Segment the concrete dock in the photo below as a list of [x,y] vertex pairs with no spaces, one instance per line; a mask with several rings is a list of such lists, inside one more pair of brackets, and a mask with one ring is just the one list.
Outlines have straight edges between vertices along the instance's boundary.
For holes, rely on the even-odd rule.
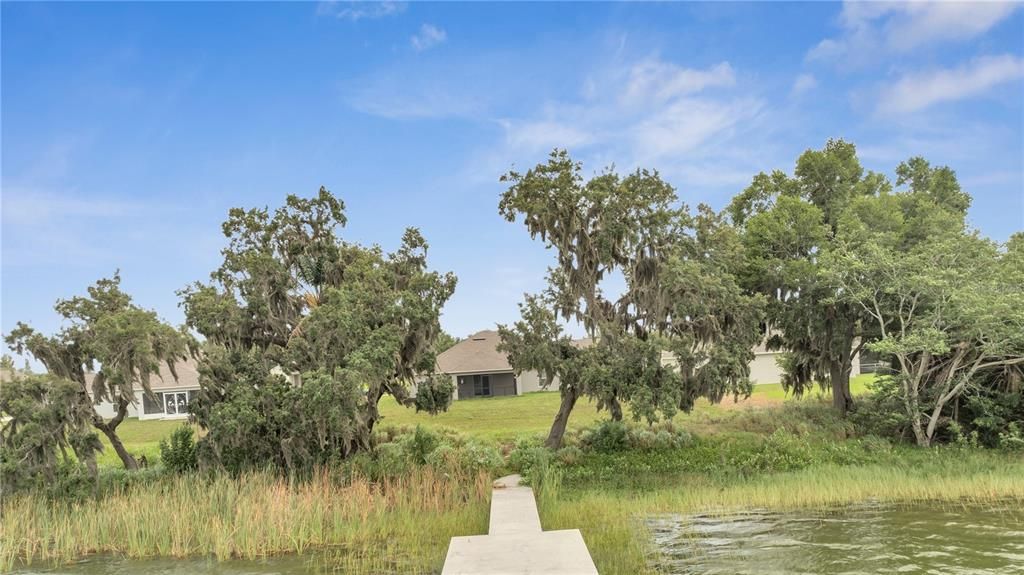
[[504,575],[508,574],[527,575],[594,575],[598,573],[579,529],[548,531],[542,529],[532,488],[519,485],[520,476],[512,475],[495,481],[491,504],[488,535],[453,537],[450,543],[442,575]]

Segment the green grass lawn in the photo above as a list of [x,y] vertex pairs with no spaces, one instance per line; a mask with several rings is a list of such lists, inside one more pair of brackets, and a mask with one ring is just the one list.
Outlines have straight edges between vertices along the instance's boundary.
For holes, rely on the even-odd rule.
[[[452,428],[462,433],[500,441],[512,440],[520,436],[546,434],[558,409],[560,397],[556,391],[531,393],[520,396],[474,399],[454,402],[447,412],[436,415],[417,413],[413,410],[402,408],[389,398],[382,401],[380,410],[383,417],[382,425],[419,425]],[[569,425],[570,429],[585,427],[608,417],[606,413],[599,413],[592,402],[581,400],[572,412]],[[788,399],[780,383],[755,385],[751,405],[763,406],[767,403],[780,403]],[[698,402],[692,413],[676,415],[675,421],[697,423],[706,417],[726,410],[733,398],[726,398],[721,405],[712,405],[703,400]],[[851,385],[854,395],[865,393],[867,384],[875,377],[869,373],[852,379]],[[810,397],[826,397],[825,392],[815,391]]]
[[[498,397],[457,401],[444,413],[432,415],[401,407],[390,398],[382,399],[380,408],[383,426],[421,426],[450,428],[487,441],[510,442],[521,436],[545,436],[558,409],[559,392],[551,391],[508,397]],[[168,437],[175,428],[184,424],[181,420],[147,419],[128,418],[117,430],[124,444],[136,456],[144,455],[151,462],[160,461],[160,440]],[[707,431],[728,411],[732,398],[726,398],[721,405],[711,405],[706,401],[700,400],[691,413],[677,415],[674,422]],[[607,417],[607,413],[597,411],[592,402],[580,401],[572,412],[569,422],[570,430],[586,427]],[[759,406],[787,400],[781,384],[765,384],[754,387],[752,406]],[[103,443],[103,450],[98,459],[101,466],[121,468],[121,460],[105,437],[99,436]],[[873,377],[869,373],[853,379],[852,386],[854,395],[862,394]],[[811,396],[825,397],[824,392],[816,391]]]
[[[389,397],[381,401],[380,410],[383,417],[380,425],[446,427],[486,440],[509,442],[521,436],[537,436],[546,434],[558,409],[560,397],[557,391],[531,393],[520,396],[474,399],[454,402],[446,413],[430,415],[401,407]],[[128,449],[137,456],[144,455],[152,463],[159,461],[159,441],[169,436],[172,430],[184,423],[180,420],[142,420],[126,419],[117,431]],[[699,431],[708,431],[727,414],[732,398],[726,398],[722,405],[714,406],[703,400],[699,401],[693,412],[678,415],[674,421],[687,424]],[[570,420],[570,429],[585,427],[608,417],[606,413],[599,413],[591,402],[583,400],[577,403]],[[781,384],[764,384],[755,386],[750,405],[757,406],[781,402],[787,399]],[[120,467],[120,460],[102,435],[105,450],[99,459],[100,465]],[[873,376],[869,374],[853,378],[852,387],[855,395],[864,393]],[[825,396],[824,392],[816,391],[811,396]]]
[[[159,440],[169,437],[171,432],[182,425],[187,424],[187,420],[140,420],[136,418],[130,418],[123,421],[116,431],[128,450],[137,458],[144,455],[150,463],[159,463]],[[114,451],[106,437],[100,434],[104,449],[98,458],[98,463],[103,466],[118,467],[122,466],[120,459]]]

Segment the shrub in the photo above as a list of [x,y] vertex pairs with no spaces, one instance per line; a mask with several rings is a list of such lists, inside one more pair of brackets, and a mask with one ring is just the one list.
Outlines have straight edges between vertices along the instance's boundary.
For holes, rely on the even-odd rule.
[[1002,449],[1017,451],[1024,451],[1024,432],[1016,422],[1012,422],[1008,424],[1006,432],[1000,433],[999,437],[998,446]]
[[610,453],[622,450],[628,446],[628,434],[626,425],[624,423],[615,421],[604,421],[598,425],[590,435],[586,446],[595,451],[603,453]]
[[438,435],[422,426],[417,425],[414,432],[405,443],[409,454],[413,461],[419,464],[423,464],[427,462],[428,456],[439,446],[440,442]]
[[567,466],[572,466],[578,464],[581,460],[583,456],[582,450],[574,446],[568,446],[560,449],[554,454],[559,464]]
[[483,471],[492,473],[503,465],[504,461],[495,447],[476,442],[470,441],[461,446],[454,446],[446,444],[441,445],[428,455],[426,463],[437,469],[453,473],[460,473],[473,474]]
[[159,445],[161,461],[166,469],[175,473],[183,473],[197,469],[197,451],[193,436],[194,432],[191,426],[187,424],[183,424],[170,433],[170,443],[165,439],[161,440]]
[[389,477],[398,477],[409,472],[413,464],[407,446],[399,442],[384,443],[377,446],[374,453],[374,465],[369,468],[371,478],[378,479]]
[[508,466],[514,471],[522,475],[528,482],[533,478],[538,477],[548,469],[552,462],[552,451],[536,443],[526,439],[519,439],[509,455]]

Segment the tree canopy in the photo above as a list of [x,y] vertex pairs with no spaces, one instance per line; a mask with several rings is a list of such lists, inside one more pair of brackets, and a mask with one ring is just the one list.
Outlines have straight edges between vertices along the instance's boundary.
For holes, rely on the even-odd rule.
[[[159,319],[155,312],[139,308],[120,287],[121,277],[116,272],[113,278],[99,280],[87,290],[89,295],[58,301],[55,308],[67,326],[53,336],[45,336],[20,321],[4,340],[17,354],[29,353],[43,364],[50,375],[60,380],[67,380],[76,384],[78,406],[89,410],[92,425],[106,436],[127,469],[136,469],[138,464],[133,455],[127,451],[117,434],[117,428],[127,415],[129,405],[136,403],[135,386],[140,385],[145,393],[152,394],[151,383],[154,376],[159,377],[161,364],[165,364],[172,375],[176,378],[175,363],[189,357],[191,339]],[[114,418],[107,421],[94,408],[101,401],[111,401],[115,410]],[[90,387],[85,373],[96,371]]]
[[820,257],[831,249],[837,233],[852,216],[851,207],[862,198],[873,197],[892,188],[883,175],[863,170],[852,143],[831,139],[822,150],[807,150],[798,158],[792,177],[781,171],[758,174],[747,188],[733,199],[727,210],[732,221],[741,228],[747,259],[742,284],[748,292],[762,294],[768,298],[766,332],[768,348],[785,351],[783,385],[798,395],[803,394],[815,381],[832,390],[834,407],[844,413],[853,405],[849,382],[853,362],[863,343],[872,336],[863,331],[861,308],[833,298],[834,289],[822,275]]
[[402,404],[432,411],[446,409],[452,393],[450,381],[433,377],[440,311],[455,289],[455,275],[430,271],[427,266],[427,243],[415,228],[407,229],[398,250],[387,254],[378,246],[366,247],[341,240],[337,233],[346,223],[343,203],[324,188],[312,199],[288,196],[285,205],[275,210],[232,208],[222,230],[229,241],[222,264],[206,283],[196,283],[181,291],[188,325],[208,341],[201,367],[203,387],[192,410],[197,421],[209,430],[198,446],[212,464],[239,469],[270,459],[292,470],[367,447],[373,427],[380,417],[377,404],[387,394]]
[[[524,173],[512,171],[501,178],[510,185],[500,199],[499,212],[511,222],[521,217],[531,236],[540,239],[555,252],[556,263],[548,271],[548,289],[522,304],[523,320],[510,327],[500,326],[503,347],[516,371],[538,369],[549,382],[557,375],[563,402],[547,442],[557,447],[572,409],[579,397],[592,397],[616,419],[622,418],[621,402],[632,403],[634,416],[653,419],[691,408],[694,400],[702,395],[718,402],[725,394],[746,394],[750,392],[749,367],[761,317],[759,298],[743,294],[733,274],[742,259],[739,239],[721,217],[703,205],[694,214],[679,202],[674,189],[655,172],[640,170],[622,177],[610,170],[584,181],[581,165],[557,149],[547,161]],[[562,332],[558,320],[579,322],[590,337],[591,346],[574,346]],[[621,278],[626,286],[617,297],[606,294],[607,280]],[[662,361],[662,351],[672,352],[674,367]]]

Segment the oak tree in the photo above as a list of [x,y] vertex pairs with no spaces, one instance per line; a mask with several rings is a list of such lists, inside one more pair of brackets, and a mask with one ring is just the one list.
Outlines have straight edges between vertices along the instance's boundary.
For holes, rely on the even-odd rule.
[[[144,393],[152,395],[151,385],[154,377],[160,377],[160,365],[164,364],[176,379],[175,363],[190,356],[190,339],[176,329],[161,321],[155,312],[138,307],[120,287],[121,277],[116,272],[112,278],[99,280],[87,290],[88,294],[57,302],[55,308],[66,326],[54,336],[46,336],[20,321],[4,340],[18,354],[29,353],[47,368],[48,374],[60,380],[73,382],[76,387],[76,404],[67,408],[88,410],[92,425],[105,435],[126,468],[131,470],[138,469],[138,463],[124,445],[117,433],[117,429],[127,416],[129,406],[137,402],[135,391],[140,386]],[[115,415],[107,421],[95,408],[103,401],[113,403]],[[90,383],[86,375],[95,371]]]
[[[553,448],[560,444],[570,413],[579,397],[592,398],[615,419],[622,419],[624,402],[631,405],[634,418],[651,420],[690,409],[698,396],[718,401],[727,394],[750,394],[749,368],[761,318],[759,298],[743,294],[733,274],[742,259],[741,243],[729,224],[704,205],[694,213],[680,203],[674,189],[655,172],[640,169],[623,177],[610,170],[584,181],[581,164],[573,161],[565,151],[555,150],[547,161],[524,173],[512,171],[501,178],[510,185],[500,200],[499,212],[511,222],[521,217],[529,233],[555,252],[555,264],[548,270],[548,287],[541,295],[528,297],[522,307],[523,319],[510,327],[501,326],[502,347],[516,371],[535,369],[550,383],[557,374],[562,402],[546,443]],[[575,345],[560,331],[559,321],[579,322],[589,337],[591,345]],[[621,278],[626,287],[616,297],[606,292],[610,278]]]

